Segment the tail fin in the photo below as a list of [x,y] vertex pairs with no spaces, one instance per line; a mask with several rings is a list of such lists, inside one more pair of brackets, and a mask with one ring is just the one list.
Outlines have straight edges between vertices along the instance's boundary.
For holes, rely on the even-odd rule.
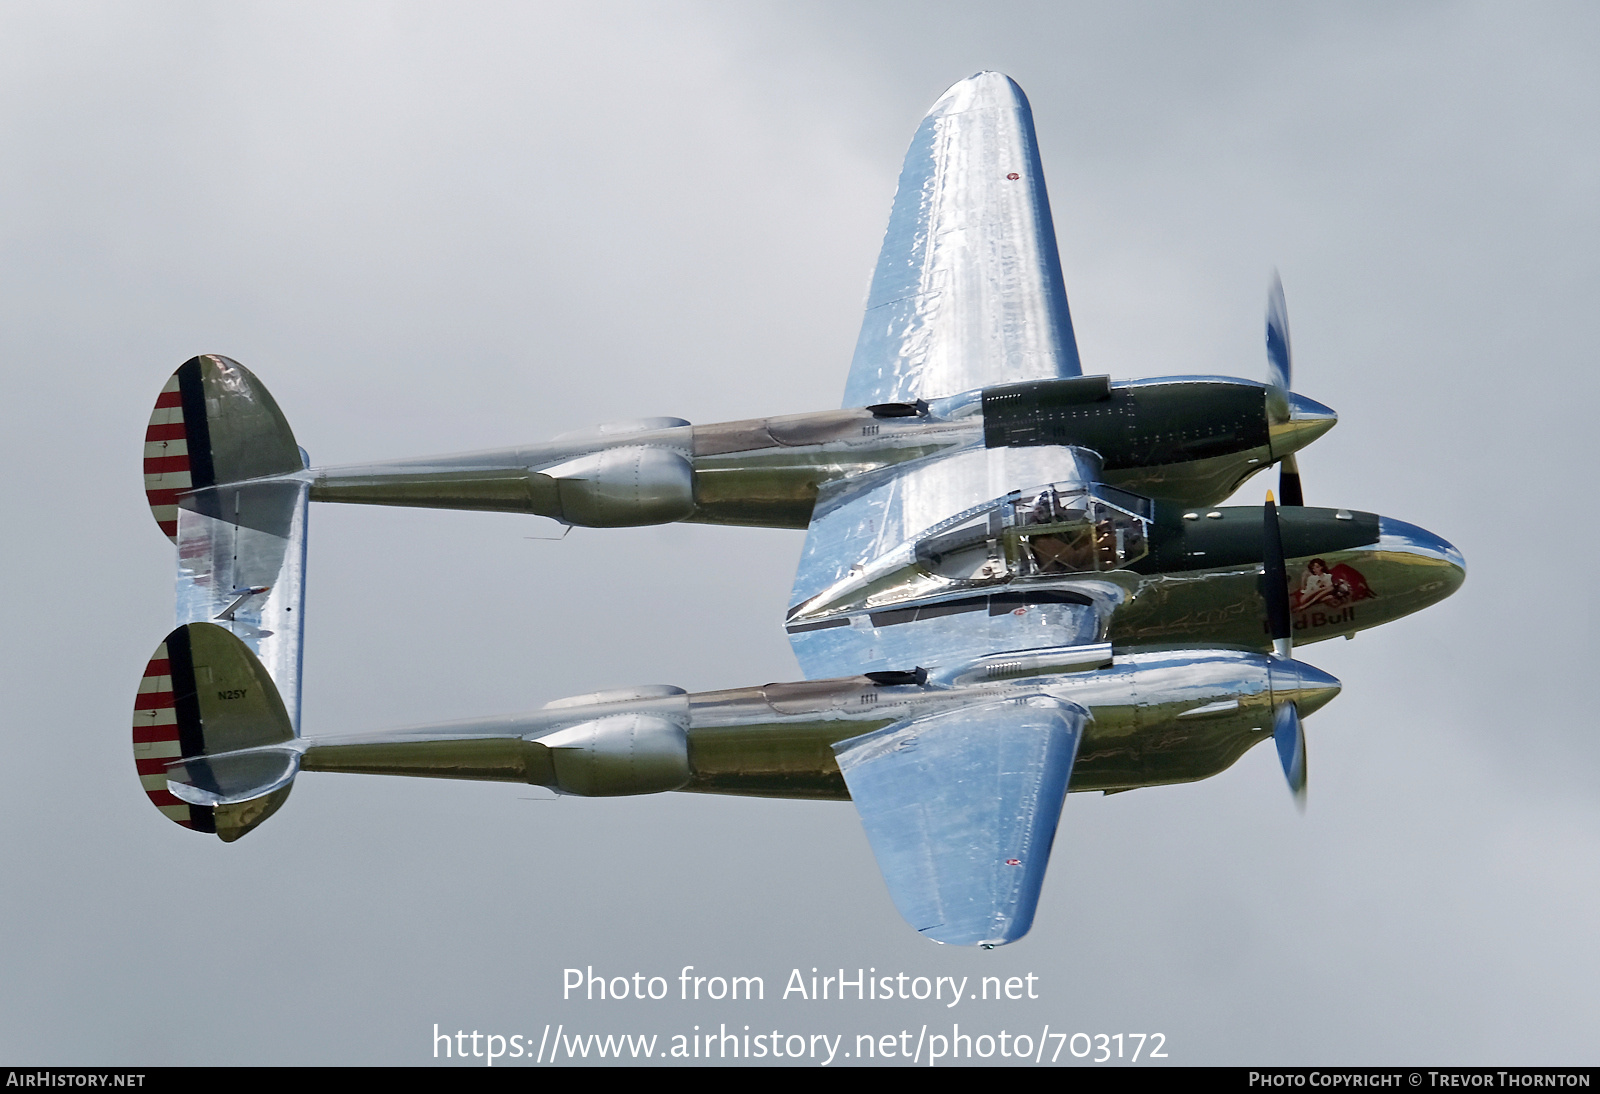
[[236,636],[268,672],[286,709],[292,731],[298,734],[308,482],[307,461],[274,398],[251,372],[225,356],[202,355],[185,362],[163,387],[146,433],[145,458],[146,493],[159,526],[177,543],[176,623],[213,623]]
[[187,361],[171,376],[158,398],[147,429],[144,464],[147,498],[159,526],[169,538],[178,541],[177,508],[183,494],[215,486],[295,472],[303,469],[302,457],[284,415],[260,381],[239,363],[219,355],[201,355]]
[[295,730],[272,676],[243,642],[219,626],[201,622],[178,626],[156,650],[145,671],[134,710],[132,736],[137,772],[152,803],[170,819],[194,830],[214,833],[229,843],[260,824],[285,802],[300,764]]

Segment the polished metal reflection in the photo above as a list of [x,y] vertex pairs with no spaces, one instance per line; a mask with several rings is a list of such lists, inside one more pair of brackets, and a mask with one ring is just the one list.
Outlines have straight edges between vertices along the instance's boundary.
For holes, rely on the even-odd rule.
[[177,511],[176,623],[209,622],[221,626],[244,642],[272,675],[295,729],[300,726],[302,640],[305,592],[307,483],[291,480],[216,487],[187,496]]
[[844,797],[846,790],[831,748],[837,743],[894,724],[912,725],[945,713],[1044,695],[1091,712],[1073,776],[1073,790],[1123,789],[1204,778],[1217,773],[1270,734],[1273,699],[1293,695],[1309,713],[1336,694],[1339,682],[1309,666],[1240,651],[1204,650],[1133,653],[1108,660],[1104,646],[1081,650],[1029,651],[1015,658],[1022,666],[1000,674],[987,671],[1000,660],[994,653],[952,665],[947,678],[958,683],[885,683],[863,676],[688,694],[674,692],[605,701],[554,704],[526,715],[343,738],[321,738],[303,742],[305,769],[532,782],[575,794],[583,789],[560,778],[548,744],[568,729],[637,717],[683,726],[692,771],[685,790],[784,797]]
[[1269,430],[1273,455],[1280,458],[1302,449],[1331,430],[1338,420],[1336,412],[1320,403],[1300,394],[1288,392],[1286,413],[1269,416]]
[[1335,677],[1311,665],[1295,660],[1275,659],[1270,666],[1269,679],[1274,705],[1293,703],[1303,717],[1320,709],[1338,695],[1342,685]]
[[845,407],[936,399],[992,384],[1076,375],[1081,373],[1031,111],[1022,90],[1005,75],[986,71],[952,86],[931,109],[914,136],[905,159],[845,392]]
[[1464,558],[1458,549],[1448,542],[1433,533],[1412,524],[1387,517],[1380,517],[1378,546],[1380,550],[1412,554],[1444,563],[1458,573],[1455,583],[1457,587],[1464,579],[1466,570]]
[[[841,579],[791,609],[788,619],[790,631],[861,613],[941,605],[953,611],[979,593],[1025,592],[1044,603],[1052,591],[1094,598],[1101,585],[1091,580],[1081,591],[1078,585],[1098,572],[1121,570],[1147,555],[1151,508],[1147,500],[1076,478],[1015,490],[934,523],[910,541],[897,544],[879,557],[852,566]],[[865,499],[856,503],[875,521],[882,520],[882,509]]]
[[[1031,926],[1072,768],[1089,715],[1082,707],[1042,694],[1020,700],[965,707],[835,744],[833,750],[891,894],[903,918],[925,936],[941,943],[993,947],[1021,938]],[[967,775],[953,784],[948,776],[955,769]]]
[[[169,817],[194,825],[189,809],[216,810],[216,833],[236,839],[280,806],[298,769],[523,782],[582,797],[685,791],[854,801],[897,907],[927,937],[956,944],[1003,945],[1028,931],[1067,789],[1113,792],[1211,777],[1272,734],[1275,721],[1313,713],[1339,693],[1338,680],[1300,661],[1267,656],[1261,516],[1220,505],[1247,478],[1321,437],[1338,419],[1328,407],[1290,391],[1287,315],[1277,291],[1272,383],[1203,376],[1121,381],[1081,373],[1030,110],[1019,88],[1000,73],[980,73],[951,87],[921,123],[906,158],[840,409],[697,425],[676,417],[637,418],[576,431],[535,446],[307,471],[277,405],[249,372],[227,358],[195,358],[162,391],[147,439],[149,503],[179,548],[178,614],[213,660],[188,666],[227,675],[182,713],[156,655],[136,708],[171,723],[152,780],[173,786]],[[805,680],[690,694],[666,684],[612,689],[564,698],[522,715],[347,737],[298,735],[307,501],[522,512],[595,529],[686,522],[807,529],[787,629]],[[1437,602],[1465,578],[1460,552],[1421,528],[1367,514],[1298,507],[1280,523],[1293,554],[1272,578],[1289,581],[1295,643],[1352,634]],[[212,458],[224,474],[181,472],[179,462]],[[249,714],[254,704],[282,691],[282,708]]]

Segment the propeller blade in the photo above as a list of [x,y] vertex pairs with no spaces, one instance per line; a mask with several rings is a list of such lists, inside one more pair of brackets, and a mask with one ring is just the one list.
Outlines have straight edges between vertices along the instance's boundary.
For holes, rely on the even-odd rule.
[[1295,455],[1291,454],[1280,460],[1280,490],[1283,505],[1301,507],[1305,504],[1297,462]]
[[1273,736],[1288,784],[1299,808],[1304,811],[1307,791],[1307,764],[1306,743],[1303,725],[1297,707],[1292,701],[1279,706],[1275,712]]
[[1268,490],[1263,513],[1263,594],[1266,604],[1270,634],[1273,640],[1275,655],[1286,660],[1291,656],[1291,619],[1288,590],[1288,579],[1277,510],[1272,493]]
[[[1274,271],[1268,297],[1266,320],[1266,339],[1269,389],[1267,403],[1269,420],[1280,426],[1288,425],[1294,419],[1297,399],[1291,392],[1292,372],[1292,358],[1285,297],[1279,275]],[[1303,507],[1304,500],[1297,463],[1292,452],[1280,461],[1280,491],[1283,505]]]
[[[1315,686],[1307,686],[1320,678],[1325,687],[1331,678],[1301,663],[1292,661],[1292,621],[1289,598],[1287,569],[1277,508],[1272,493],[1268,490],[1263,511],[1263,591],[1275,656],[1280,660],[1272,670],[1274,677],[1273,690],[1294,689],[1312,703],[1313,711],[1332,695],[1320,696]],[[1291,699],[1278,704],[1274,711],[1273,737],[1290,790],[1300,810],[1305,810],[1307,779],[1307,754],[1304,730],[1297,702]],[[1299,494],[1298,473],[1291,456],[1284,461],[1284,479]]]
[[1268,298],[1266,325],[1266,342],[1269,367],[1268,374],[1268,384],[1284,395],[1291,389],[1292,374],[1290,340],[1285,297],[1279,276],[1275,270]]

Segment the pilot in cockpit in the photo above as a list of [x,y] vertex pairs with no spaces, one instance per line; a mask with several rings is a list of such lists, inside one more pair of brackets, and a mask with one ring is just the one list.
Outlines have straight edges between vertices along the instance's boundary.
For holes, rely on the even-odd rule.
[[1025,524],[1047,524],[1053,521],[1056,507],[1053,488],[1047,488],[1039,494],[1032,507],[1025,517]]
[[[1027,537],[1035,574],[1065,574],[1094,569],[1093,548],[1085,532],[1075,529],[1065,529],[1056,533]],[[1021,509],[1021,523],[1026,526],[1057,525],[1081,520],[1086,514],[1080,509],[1062,509],[1062,500],[1053,486],[1041,491],[1030,506]]]

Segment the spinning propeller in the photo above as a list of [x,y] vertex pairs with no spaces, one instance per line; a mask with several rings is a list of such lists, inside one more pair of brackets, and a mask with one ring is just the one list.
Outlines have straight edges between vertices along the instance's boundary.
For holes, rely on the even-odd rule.
[[[1291,348],[1286,306],[1281,280],[1275,270],[1269,292],[1266,321],[1266,338],[1269,388],[1268,409],[1269,419],[1276,424],[1290,423],[1293,411]],[[1282,458],[1280,465],[1280,491],[1285,506],[1304,506],[1304,501],[1296,456],[1291,453]]]
[[[1280,676],[1280,661],[1283,669],[1299,664],[1292,660],[1292,625],[1288,589],[1288,579],[1277,509],[1272,493],[1268,490],[1263,513],[1263,556],[1264,594],[1273,646],[1273,662],[1269,670],[1269,680]],[[1274,694],[1273,737],[1289,786],[1299,808],[1304,811],[1307,791],[1307,756],[1305,735],[1298,704],[1293,697],[1278,703]]]

